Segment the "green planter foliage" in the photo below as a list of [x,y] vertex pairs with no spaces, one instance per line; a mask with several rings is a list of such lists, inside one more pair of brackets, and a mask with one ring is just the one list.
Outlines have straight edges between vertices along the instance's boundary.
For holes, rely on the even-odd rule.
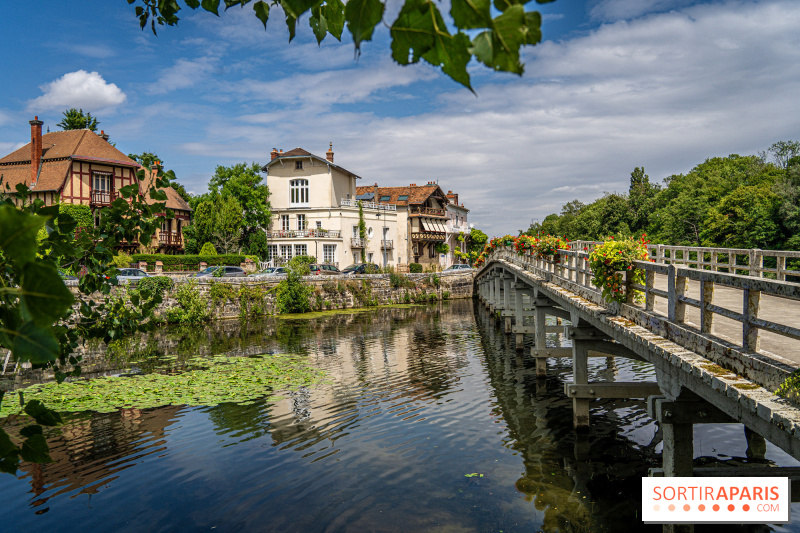
[[200,255],[214,256],[218,255],[217,251],[214,245],[210,242],[206,242],[202,247],[200,251]]

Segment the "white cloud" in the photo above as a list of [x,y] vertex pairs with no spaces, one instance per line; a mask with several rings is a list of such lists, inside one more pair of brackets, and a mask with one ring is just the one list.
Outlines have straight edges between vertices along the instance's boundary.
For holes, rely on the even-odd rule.
[[208,79],[213,72],[219,68],[220,60],[216,57],[207,56],[191,60],[183,58],[176,60],[174,65],[163,70],[157,80],[148,86],[147,92],[151,94],[164,94],[179,89],[183,89],[191,87]]
[[67,74],[47,84],[40,86],[44,94],[29,102],[28,107],[29,111],[75,107],[94,112],[122,104],[127,98],[117,85],[106,82],[98,72],[87,72],[83,70],[78,70]]
[[68,48],[78,55],[100,59],[104,59],[112,57],[116,55],[116,52],[108,46],[100,44],[84,45],[73,44],[68,46]]
[[686,6],[692,4],[694,0],[597,0],[589,9],[589,13],[592,18],[604,21],[609,21],[622,20],[636,18],[649,13],[659,12],[663,12]]

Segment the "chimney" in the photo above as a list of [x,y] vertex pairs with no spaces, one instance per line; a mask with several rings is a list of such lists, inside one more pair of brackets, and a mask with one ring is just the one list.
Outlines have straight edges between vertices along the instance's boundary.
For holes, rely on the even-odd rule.
[[34,120],[28,122],[31,126],[31,173],[30,186],[33,187],[36,183],[41,164],[42,154],[42,128],[43,122],[38,120],[38,116],[34,116]]
[[332,150],[332,141],[329,146],[329,150],[326,153],[326,158],[329,162],[333,163],[334,161],[334,153]]
[[100,137],[107,142],[109,141],[109,135],[104,133],[104,130],[101,130]]
[[271,152],[271,160],[273,160],[278,157],[278,150],[275,148],[273,148]]

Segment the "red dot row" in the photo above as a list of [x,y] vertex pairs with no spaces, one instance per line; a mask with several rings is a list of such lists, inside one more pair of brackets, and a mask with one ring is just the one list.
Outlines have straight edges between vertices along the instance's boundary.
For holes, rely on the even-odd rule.
[[[710,509],[714,511],[720,511],[721,507],[719,504],[714,504]],[[734,511],[737,507],[733,504],[727,504],[727,511]],[[701,512],[706,510],[707,508],[705,504],[699,504],[697,508]],[[683,511],[690,511],[692,507],[688,504],[683,504]],[[750,510],[749,504],[744,504],[741,509],[746,512]],[[668,511],[675,511],[676,507],[673,503],[668,506]],[[657,507],[656,510],[660,510]]]

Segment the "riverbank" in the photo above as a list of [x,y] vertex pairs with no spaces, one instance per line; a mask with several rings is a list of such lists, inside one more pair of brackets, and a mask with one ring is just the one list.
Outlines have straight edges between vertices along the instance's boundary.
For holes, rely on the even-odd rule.
[[[309,300],[311,311],[341,310],[403,304],[426,303],[445,300],[465,299],[473,297],[474,271],[456,272],[451,273],[403,275],[401,283],[393,282],[389,275],[335,276],[308,276],[302,279],[312,290]],[[276,289],[282,279],[256,278],[192,278],[183,277],[174,279],[173,287],[164,294],[163,301],[155,311],[155,317],[166,318],[170,309],[180,307],[180,289],[192,284],[197,297],[208,310],[210,320],[220,320],[277,314],[276,303]],[[118,287],[111,294],[118,294],[126,287]],[[71,290],[78,291],[73,281]]]

